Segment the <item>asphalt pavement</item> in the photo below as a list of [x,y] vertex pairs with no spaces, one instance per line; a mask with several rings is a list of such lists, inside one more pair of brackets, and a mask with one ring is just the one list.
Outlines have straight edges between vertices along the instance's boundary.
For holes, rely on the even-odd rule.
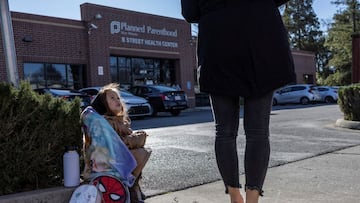
[[[355,203],[360,202],[360,175],[359,171],[360,165],[360,145],[344,149],[309,158],[275,167],[269,168],[264,186],[264,196],[260,198],[260,203]],[[224,186],[221,180],[216,182],[155,196],[146,199],[145,203],[225,203],[230,202],[229,196],[224,194]],[[240,179],[244,179],[244,175],[241,175]],[[244,190],[241,191],[244,196]]]
[[[264,186],[264,196],[260,198],[260,203],[338,203],[355,203],[360,202],[360,145],[354,142],[352,146],[349,145],[339,149],[329,151],[282,164],[269,167]],[[144,201],[147,203],[225,203],[230,202],[229,196],[224,193],[224,186],[222,180],[213,182],[181,190],[164,193],[149,197]],[[359,123],[357,121],[355,130],[347,129],[347,125],[337,123],[336,132],[340,134],[347,132],[358,134],[360,139]],[[244,174],[241,174],[240,180],[245,180]],[[243,189],[241,191],[245,198],[245,193]]]
[[[272,111],[272,142],[272,149],[271,160],[264,186],[264,197],[259,198],[261,203],[360,203],[360,175],[359,171],[360,165],[360,122],[350,123],[337,119],[342,116],[335,104],[331,106],[316,106],[291,110],[293,106],[286,106],[278,110]],[[148,203],[225,203],[230,202],[229,196],[224,193],[223,183],[218,179],[212,180],[207,176],[219,176],[215,165],[212,170],[209,170],[216,161],[206,152],[213,151],[211,141],[200,135],[214,137],[208,132],[213,130],[207,120],[203,123],[184,127],[182,123],[177,126],[163,128],[147,129],[152,135],[149,139],[149,143],[155,151],[154,156],[147,169],[145,177],[149,184],[142,189],[150,197],[144,201]],[[0,203],[6,203],[27,202],[31,203],[44,202],[52,202],[57,203],[67,202],[74,188],[59,187],[42,190],[28,192],[6,196],[0,196]],[[194,175],[199,175],[205,179],[190,182]],[[185,114],[180,120],[190,119]],[[244,176],[242,173],[240,179],[243,185]],[[191,174],[192,166],[197,164],[201,166],[194,166],[194,170]],[[162,119],[173,121],[168,116]],[[178,138],[179,143],[173,142],[174,138]],[[240,142],[243,142],[243,136],[239,136]],[[196,143],[198,139],[206,142]],[[349,129],[355,126],[357,130]],[[203,180],[208,182],[198,184]],[[189,143],[197,144],[192,147]],[[159,119],[152,122],[159,123]],[[191,155],[191,160],[186,158]],[[179,150],[181,156],[177,155]],[[140,121],[139,126],[143,126]],[[176,161],[172,157],[177,157]]]

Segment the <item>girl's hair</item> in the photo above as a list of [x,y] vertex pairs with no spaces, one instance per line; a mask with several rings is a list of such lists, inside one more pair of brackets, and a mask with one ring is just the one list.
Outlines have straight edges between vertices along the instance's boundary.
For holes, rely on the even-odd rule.
[[[115,83],[110,83],[110,84],[103,86],[100,90],[95,98],[92,102],[91,105],[100,115],[115,116],[123,116],[124,118],[124,120],[130,120],[127,112],[125,102],[124,104],[123,99],[121,99],[119,87],[119,84]],[[122,109],[120,113],[116,115],[114,115],[114,113],[110,111],[110,109],[106,100],[106,94],[111,91],[112,91],[118,94],[121,103]]]

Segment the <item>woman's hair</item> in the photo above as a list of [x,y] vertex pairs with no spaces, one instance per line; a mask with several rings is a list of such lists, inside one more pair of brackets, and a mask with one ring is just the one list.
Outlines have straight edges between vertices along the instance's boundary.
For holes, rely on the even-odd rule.
[[[122,99],[121,99],[119,87],[119,84],[115,83],[110,83],[110,84],[103,86],[100,90],[95,98],[92,102],[91,105],[100,115],[115,116],[123,116],[124,118],[124,120],[129,120],[128,114],[126,108],[126,106]],[[111,112],[107,102],[106,99],[106,94],[111,91],[115,92],[117,93],[119,97],[121,102],[122,110],[119,114],[115,115]]]

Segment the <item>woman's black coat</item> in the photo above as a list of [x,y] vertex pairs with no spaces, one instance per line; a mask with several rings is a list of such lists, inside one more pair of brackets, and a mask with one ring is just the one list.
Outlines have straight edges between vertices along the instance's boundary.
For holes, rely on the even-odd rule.
[[197,52],[198,52],[199,77],[200,91],[209,93],[232,96],[255,97],[296,81],[292,56],[288,41],[288,35],[283,23],[277,7],[283,0],[181,0],[182,10],[182,14],[187,21],[193,23],[199,23]]

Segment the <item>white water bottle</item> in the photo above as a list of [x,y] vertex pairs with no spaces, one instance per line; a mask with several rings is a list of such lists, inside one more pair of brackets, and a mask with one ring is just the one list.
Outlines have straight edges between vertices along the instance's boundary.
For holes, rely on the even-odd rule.
[[66,151],[63,156],[63,164],[64,182],[64,186],[67,187],[74,187],[79,185],[80,183],[80,170],[79,155],[76,150],[76,147],[72,146],[68,147],[66,147]]

